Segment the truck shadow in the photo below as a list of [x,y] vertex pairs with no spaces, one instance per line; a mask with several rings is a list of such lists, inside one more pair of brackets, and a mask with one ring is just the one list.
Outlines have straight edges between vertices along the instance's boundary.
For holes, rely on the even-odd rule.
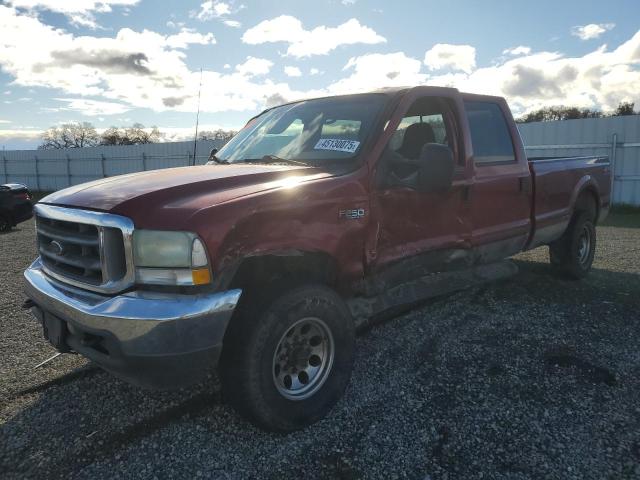
[[[88,364],[53,379],[15,392],[14,399],[26,399],[37,394],[37,400],[0,427],[0,437],[22,439],[17,450],[0,455],[0,470],[12,477],[26,477],[69,478],[85,466],[108,458],[128,445],[146,437],[183,419],[196,417],[210,412],[221,405],[221,396],[216,379],[210,378],[208,382],[188,389],[168,392],[150,391],[131,386],[117,379],[93,364]],[[33,457],[38,457],[42,464],[33,471]],[[40,436],[41,431],[47,431],[47,435]],[[64,459],[56,458],[62,453]],[[72,444],[72,453],[67,452]]]
[[[490,408],[498,410],[508,401],[519,417],[538,414],[542,405],[561,408],[579,388],[581,396],[600,395],[596,385],[622,392],[625,378],[591,348],[602,339],[638,331],[640,300],[640,276],[595,269],[587,281],[575,282],[554,277],[548,264],[516,259],[521,272],[511,279],[430,300],[401,315],[398,311],[367,329],[358,339],[357,366],[347,395],[327,420],[311,428],[311,436],[332,436],[331,444],[347,445],[338,456],[330,447],[320,447],[319,456],[331,459],[328,469],[347,469],[351,478],[367,477],[367,473],[346,467],[379,441],[376,431],[387,431],[392,441],[406,442],[409,434],[391,428],[399,415],[410,416],[412,422],[426,429],[424,451],[418,462],[427,469],[448,471],[472,460],[460,455],[461,425],[474,424],[478,410],[465,408],[469,397],[473,400],[474,391],[464,391],[463,384],[485,389]],[[150,392],[127,385],[95,367],[88,366],[14,393],[26,406],[0,426],[0,469],[9,477],[71,478],[85,467],[103,462],[112,465],[131,446],[153,436],[160,469],[174,447],[164,443],[167,432],[180,431],[179,443],[187,439],[206,450],[207,442],[216,439],[226,450],[208,454],[236,456],[249,463],[255,460],[249,442],[258,442],[275,456],[285,444],[297,455],[307,455],[304,437],[297,434],[286,437],[260,432],[239,417],[223,401],[216,377],[192,388],[173,392]],[[374,360],[382,370],[406,375],[412,381],[400,390],[390,376],[366,374],[366,367]],[[490,478],[492,469],[531,472],[532,466],[504,458],[498,466],[482,465]],[[506,446],[508,422],[496,430],[487,445]],[[587,328],[597,328],[597,334],[587,342],[573,331],[578,320]],[[522,310],[531,314],[530,324],[549,324],[542,335],[526,321],[516,322],[513,318]],[[535,384],[551,381],[556,383],[550,393]],[[530,374],[534,380],[524,388],[517,378]],[[535,402],[532,412],[525,400]],[[573,384],[576,378],[585,380],[579,385]],[[572,312],[585,318],[572,318]]]

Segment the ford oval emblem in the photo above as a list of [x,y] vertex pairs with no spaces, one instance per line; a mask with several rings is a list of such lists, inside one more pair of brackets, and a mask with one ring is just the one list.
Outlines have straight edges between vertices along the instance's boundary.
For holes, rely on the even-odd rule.
[[57,241],[53,240],[49,244],[53,253],[56,255],[61,256],[64,254],[64,249],[62,245],[62,244]]

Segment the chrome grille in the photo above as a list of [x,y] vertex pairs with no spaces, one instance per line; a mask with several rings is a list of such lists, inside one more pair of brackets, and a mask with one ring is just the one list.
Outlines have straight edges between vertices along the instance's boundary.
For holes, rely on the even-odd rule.
[[39,204],[35,206],[38,249],[46,272],[58,280],[94,291],[112,293],[122,290],[132,285],[134,276],[131,248],[133,225],[131,221],[125,217],[105,213],[43,205]]
[[100,256],[100,240],[97,226],[63,221],[42,217],[37,217],[38,249],[44,264],[51,270],[80,281],[96,285],[103,284],[104,277]]

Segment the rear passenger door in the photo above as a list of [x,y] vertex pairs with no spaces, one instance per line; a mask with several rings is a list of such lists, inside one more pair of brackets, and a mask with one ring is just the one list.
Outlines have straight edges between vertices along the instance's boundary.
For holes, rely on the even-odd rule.
[[486,263],[508,257],[522,250],[530,234],[530,211],[531,207],[530,174],[527,160],[516,128],[506,103],[500,99],[488,99],[471,98],[464,101],[465,109],[472,143],[474,178],[471,195],[471,242],[478,263]]

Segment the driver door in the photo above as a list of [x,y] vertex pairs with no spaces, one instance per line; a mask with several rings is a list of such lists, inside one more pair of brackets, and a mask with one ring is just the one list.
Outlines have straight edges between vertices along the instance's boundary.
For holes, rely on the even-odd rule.
[[[375,275],[387,273],[408,280],[422,276],[428,273],[469,266],[471,261],[470,236],[469,177],[459,133],[459,107],[454,97],[425,95],[415,95],[409,102],[402,102],[386,129],[392,128],[392,134],[386,136],[386,144],[375,167],[372,203],[374,218],[369,254],[369,272]],[[398,162],[398,156],[417,162],[422,148],[425,143],[438,143],[448,146],[452,151],[456,165],[452,188],[446,192],[422,192],[411,186],[411,175],[417,176],[405,162]],[[407,179],[404,186],[395,181],[398,176]]]

